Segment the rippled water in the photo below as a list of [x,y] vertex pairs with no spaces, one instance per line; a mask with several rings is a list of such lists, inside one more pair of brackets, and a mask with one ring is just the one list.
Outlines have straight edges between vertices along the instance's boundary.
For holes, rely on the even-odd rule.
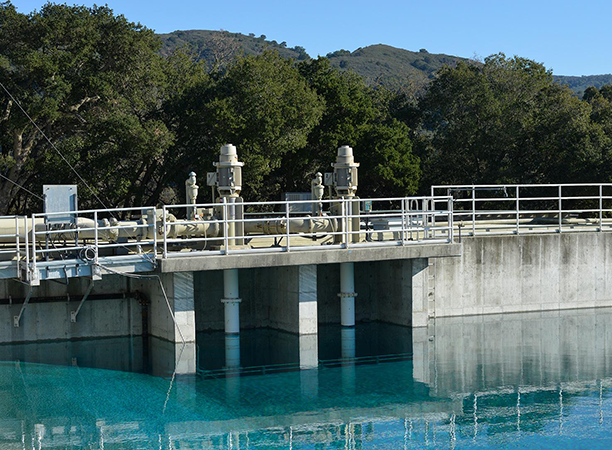
[[287,449],[520,448],[539,449],[612,448],[612,310],[595,310],[438,320],[431,328],[416,330],[381,324],[359,324],[352,334],[335,327],[321,327],[318,345],[319,368],[299,371],[302,344],[297,336],[267,330],[245,331],[240,338],[240,355],[228,366],[224,335],[215,333],[198,335],[199,374],[190,376],[161,373],[155,357],[164,343],[133,338],[0,346],[0,414],[0,449],[64,448],[75,449],[184,449],[188,448],[245,449],[283,448]]

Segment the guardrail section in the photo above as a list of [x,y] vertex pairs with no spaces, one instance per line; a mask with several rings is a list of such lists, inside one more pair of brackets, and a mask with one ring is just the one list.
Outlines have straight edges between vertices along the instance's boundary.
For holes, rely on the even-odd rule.
[[431,194],[441,194],[453,196],[453,210],[454,222],[460,234],[472,236],[480,234],[512,234],[593,231],[612,230],[612,184],[519,184],[497,185],[456,185],[432,186]]

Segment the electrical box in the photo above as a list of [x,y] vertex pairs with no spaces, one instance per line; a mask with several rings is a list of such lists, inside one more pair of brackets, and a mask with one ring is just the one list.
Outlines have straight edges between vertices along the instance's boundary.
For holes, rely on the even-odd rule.
[[76,223],[77,214],[69,214],[72,212],[76,213],[78,211],[77,190],[77,185],[43,185],[44,209],[44,213],[67,213],[65,214],[54,214],[46,217],[46,222],[50,224],[69,224]]

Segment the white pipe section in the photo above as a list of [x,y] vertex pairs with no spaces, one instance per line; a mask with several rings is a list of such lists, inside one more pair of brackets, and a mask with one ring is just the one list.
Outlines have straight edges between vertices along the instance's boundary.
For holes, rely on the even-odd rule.
[[227,269],[223,271],[224,277],[224,297],[221,302],[224,303],[225,334],[237,334],[240,332],[239,309],[239,305],[241,301],[239,297],[239,282],[238,269]]
[[354,263],[341,263],[340,267],[341,283],[341,291],[338,295],[341,300],[341,325],[344,326],[351,327],[355,325],[355,298],[356,296],[354,284]]
[[226,335],[225,340],[225,368],[236,368],[240,367],[240,337],[237,335]]

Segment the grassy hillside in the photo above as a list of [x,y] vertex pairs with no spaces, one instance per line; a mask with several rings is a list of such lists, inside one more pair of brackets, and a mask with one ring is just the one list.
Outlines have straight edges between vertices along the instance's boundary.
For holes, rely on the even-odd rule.
[[[418,53],[381,44],[377,44],[358,49],[352,52],[345,50],[339,50],[327,55],[332,65],[342,70],[351,70],[362,76],[371,85],[382,85],[395,90],[402,90],[413,95],[421,92],[438,69],[445,65],[453,66],[465,58],[442,54],[433,54],[422,48]],[[288,48],[285,42],[270,41],[263,35],[257,37],[253,34],[247,35],[222,31],[200,30],[185,30],[159,35],[163,42],[162,53],[167,54],[180,47],[188,46],[203,60],[207,61],[211,67],[224,66],[240,55],[257,55],[268,49],[277,50],[282,57],[304,60],[310,58],[303,47]],[[594,75],[590,76],[554,76],[558,82],[569,86],[576,94],[581,96],[585,89],[590,86],[600,87],[606,84],[612,84],[612,75]]]
[[331,64],[343,70],[353,70],[365,78],[371,85],[383,85],[393,89],[402,89],[415,92],[421,90],[441,67],[445,65],[454,66],[457,62],[466,59],[442,54],[432,54],[423,49],[417,52],[400,49],[385,45],[379,44],[357,49],[353,52],[342,50],[327,54]]
[[605,75],[575,76],[554,76],[555,80],[570,87],[575,92],[581,97],[583,93],[588,87],[593,86],[599,88],[605,85],[612,84],[612,74],[607,74]]

